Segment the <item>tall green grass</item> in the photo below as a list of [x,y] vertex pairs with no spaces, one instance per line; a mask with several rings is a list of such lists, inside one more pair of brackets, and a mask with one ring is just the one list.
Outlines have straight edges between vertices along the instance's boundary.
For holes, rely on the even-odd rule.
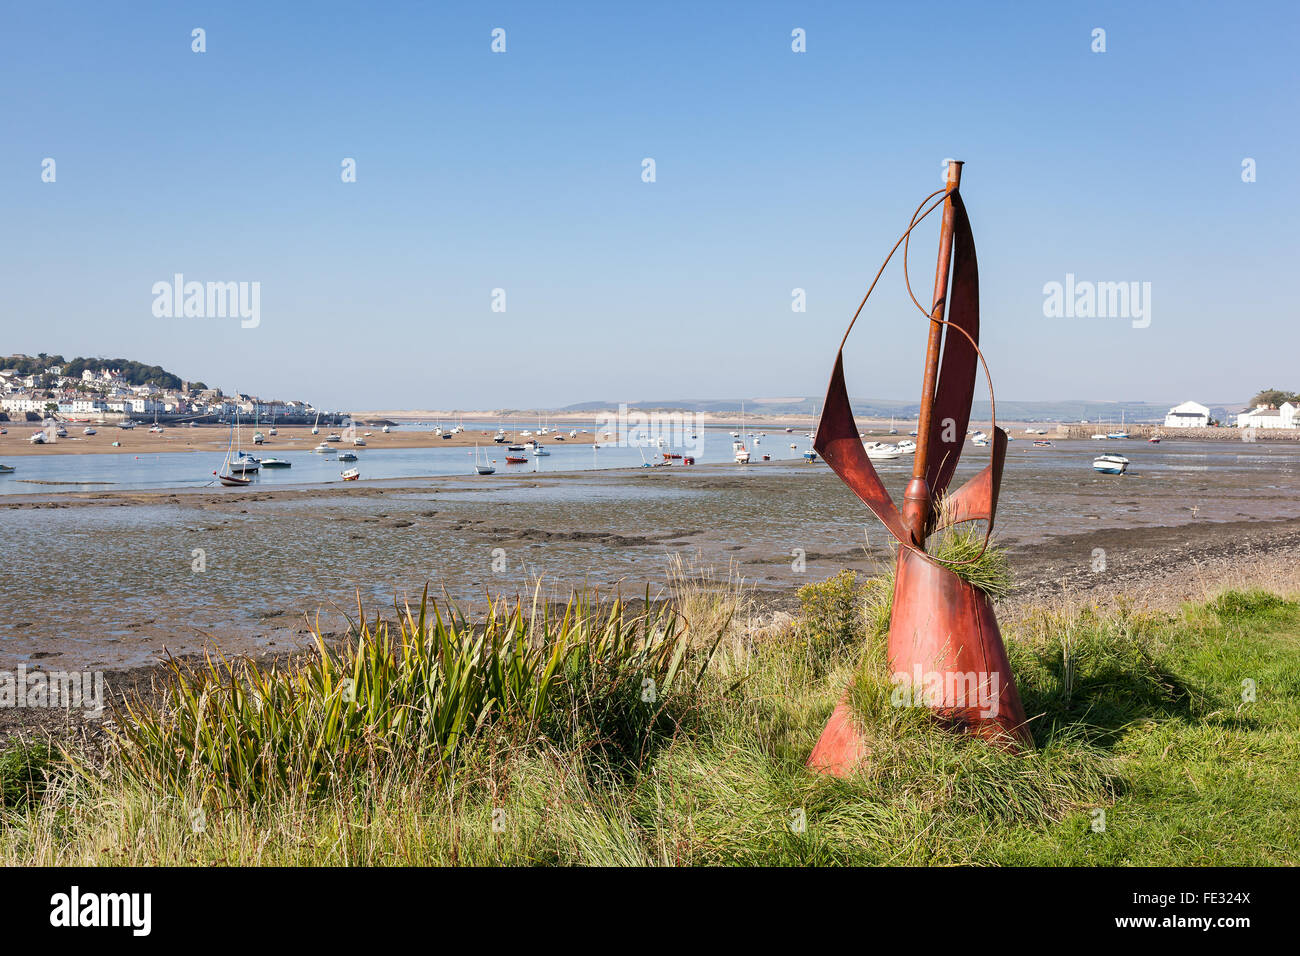
[[483,623],[472,625],[452,608],[449,618],[425,591],[416,610],[399,609],[396,622],[367,621],[362,613],[343,647],[334,648],[317,632],[315,654],[285,667],[211,658],[198,668],[171,662],[171,682],[162,701],[131,701],[117,744],[125,773],[164,790],[206,793],[223,803],[260,800],[289,792],[313,793],[357,774],[400,768],[415,775],[443,773],[490,728],[500,737],[523,743],[597,747],[616,757],[636,760],[655,732],[669,732],[679,715],[674,695],[688,644],[688,631],[672,611],[653,608],[633,616],[619,600],[604,609],[574,598],[556,620],[547,607],[490,605]]
[[[1250,864],[1300,861],[1300,603],[1245,591],[1167,614],[1133,608],[1041,607],[1008,617],[1002,629],[1035,737],[1035,748],[1015,754],[936,727],[922,710],[890,706],[881,630],[865,613],[875,586],[846,576],[812,593],[801,618],[789,626],[758,628],[697,596],[696,620],[732,620],[721,640],[695,641],[672,611],[632,615],[616,606],[576,608],[552,618],[501,605],[475,624],[411,611],[404,622],[359,624],[351,642],[295,669],[262,669],[256,681],[237,664],[193,673],[167,706],[123,716],[124,748],[102,773],[53,771],[48,788],[0,814],[0,864],[682,864]],[[842,780],[807,771],[804,763],[834,705],[848,685],[872,747],[860,772]],[[357,681],[356,711],[333,705],[341,679]],[[274,717],[250,708],[253,688],[274,703]],[[1258,692],[1245,701],[1243,678]]]

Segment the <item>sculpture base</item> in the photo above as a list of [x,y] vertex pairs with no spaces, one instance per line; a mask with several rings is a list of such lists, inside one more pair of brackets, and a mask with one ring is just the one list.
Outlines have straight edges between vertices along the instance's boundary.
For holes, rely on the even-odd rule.
[[[946,568],[904,547],[899,554],[889,633],[888,652],[895,684],[894,701],[901,706],[924,706],[933,712],[943,723],[1015,750],[1033,743],[990,600],[983,593]],[[867,754],[869,746],[857,726],[846,697],[838,704],[808,761],[808,768],[838,776],[849,774]]]

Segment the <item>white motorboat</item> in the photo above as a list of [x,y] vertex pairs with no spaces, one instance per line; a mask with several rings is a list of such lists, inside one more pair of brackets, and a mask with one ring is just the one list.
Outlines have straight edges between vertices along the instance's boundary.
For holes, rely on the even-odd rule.
[[1118,455],[1102,455],[1094,459],[1093,464],[1094,470],[1102,474],[1119,475],[1124,474],[1130,462],[1128,458]]
[[915,453],[917,447],[915,442],[910,439],[902,439],[897,443],[897,447],[906,454],[910,454]]
[[92,436],[97,433],[96,429],[88,426],[83,429],[83,435],[88,436]]
[[328,454],[335,450],[328,444],[323,442],[316,446],[313,450],[316,453]]
[[901,457],[905,453],[896,445],[878,442],[872,442],[863,445],[869,459],[874,460],[893,460]]
[[350,468],[340,473],[340,476],[343,481],[353,481],[358,480],[360,476],[359,469],[355,468]]

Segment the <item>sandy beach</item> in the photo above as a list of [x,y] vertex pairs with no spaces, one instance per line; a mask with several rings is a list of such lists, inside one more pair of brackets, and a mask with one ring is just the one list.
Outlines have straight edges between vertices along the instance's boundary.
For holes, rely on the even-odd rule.
[[[94,426],[97,434],[86,437],[82,432],[84,425],[67,425],[68,437],[51,444],[31,444],[29,436],[39,430],[35,423],[12,423],[5,426],[8,433],[0,436],[0,460],[25,455],[108,453],[137,455],[164,452],[224,451],[229,443],[229,427],[213,425],[167,427],[161,434],[151,433],[146,425],[124,430],[112,425]],[[379,427],[356,427],[356,435],[364,439],[367,448],[408,448],[495,446],[497,427],[475,426],[448,438],[440,438],[436,431],[428,427],[400,426],[384,434]],[[269,453],[279,451],[309,451],[331,434],[343,435],[343,430],[322,428],[313,436],[311,426],[277,426],[277,435],[269,436],[269,427],[261,428],[267,439],[260,445],[253,444],[254,427],[241,427],[244,450]],[[571,428],[557,433],[568,444],[590,445],[593,440],[592,432]],[[531,435],[546,444],[558,443],[561,439],[552,433],[544,436]],[[511,442],[530,440],[519,436],[522,428],[505,432]],[[573,430],[579,431],[575,437],[568,433]],[[341,448],[350,441],[336,443]]]

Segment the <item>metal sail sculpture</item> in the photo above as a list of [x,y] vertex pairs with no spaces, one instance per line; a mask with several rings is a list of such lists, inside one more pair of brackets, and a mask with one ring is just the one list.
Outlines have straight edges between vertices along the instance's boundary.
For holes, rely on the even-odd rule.
[[[899,546],[887,652],[894,675],[936,675],[932,687],[942,685],[942,695],[926,699],[947,723],[1013,746],[1030,743],[1024,713],[989,597],[925,551],[927,536],[945,526],[970,521],[986,521],[985,548],[992,530],[1008,438],[993,418],[990,464],[944,500],[966,438],[980,354],[977,258],[969,220],[958,189],[962,163],[950,162],[945,188],[926,198],[878,272],[846,332],[835,361],[814,446],[828,464],[897,539]],[[843,372],[843,346],[892,254],[903,244],[905,276],[908,239],[913,229],[941,204],[943,213],[933,299],[929,312],[911,297],[930,322],[913,470],[900,510],[891,499],[867,455],[852,414]],[[846,774],[868,751],[845,700],[836,708],[807,764],[834,775]]]

